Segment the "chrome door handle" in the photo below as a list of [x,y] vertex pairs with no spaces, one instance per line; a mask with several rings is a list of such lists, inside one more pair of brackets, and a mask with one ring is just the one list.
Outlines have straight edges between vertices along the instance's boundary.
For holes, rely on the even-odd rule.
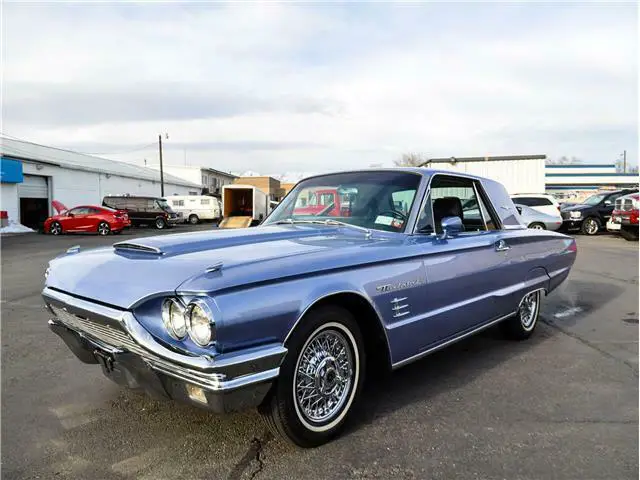
[[504,240],[500,240],[496,242],[495,247],[495,251],[500,252],[509,250],[510,248]]

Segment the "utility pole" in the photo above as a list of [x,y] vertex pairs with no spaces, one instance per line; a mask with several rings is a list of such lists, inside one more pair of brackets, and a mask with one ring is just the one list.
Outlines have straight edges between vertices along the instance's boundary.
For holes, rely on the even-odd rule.
[[[162,139],[162,135],[160,134],[158,135],[159,149],[159,156],[160,170],[161,192],[161,196],[164,197],[164,185],[163,164],[163,160]],[[168,139],[169,138],[167,133],[165,133],[166,139]]]
[[626,150],[624,150],[623,153],[623,173],[626,173]]

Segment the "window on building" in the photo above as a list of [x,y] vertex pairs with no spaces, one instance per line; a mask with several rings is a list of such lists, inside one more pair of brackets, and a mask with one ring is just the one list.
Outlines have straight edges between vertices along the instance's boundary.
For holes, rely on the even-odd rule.
[[202,175],[202,183],[203,185],[207,185],[208,183],[208,179],[207,175]]

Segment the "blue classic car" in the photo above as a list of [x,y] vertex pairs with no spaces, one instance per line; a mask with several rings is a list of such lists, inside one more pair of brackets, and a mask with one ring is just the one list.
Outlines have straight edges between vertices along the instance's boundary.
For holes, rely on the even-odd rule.
[[[537,325],[542,297],[566,279],[578,253],[574,239],[559,233],[525,228],[504,186],[486,178],[418,168],[400,168],[337,173],[311,177],[298,183],[260,227],[167,235],[120,242],[108,247],[84,251],[72,250],[50,262],[42,295],[52,315],[49,325],[82,362],[100,365],[104,374],[118,383],[222,413],[256,406],[274,432],[303,447],[317,446],[337,435],[359,396],[366,373],[398,368],[499,322],[506,335],[518,341],[529,337]],[[318,200],[314,192],[331,190],[340,196],[339,208],[332,201],[312,214],[305,206]],[[476,212],[465,216],[464,204],[472,204]]]

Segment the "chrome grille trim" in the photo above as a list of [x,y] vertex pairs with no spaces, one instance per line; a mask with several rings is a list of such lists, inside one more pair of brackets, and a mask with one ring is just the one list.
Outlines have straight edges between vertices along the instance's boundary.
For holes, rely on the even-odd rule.
[[115,353],[130,352],[137,355],[152,369],[175,378],[197,385],[214,392],[225,392],[252,385],[271,381],[279,375],[279,367],[288,349],[280,344],[270,344],[256,347],[239,352],[232,352],[214,357],[201,355],[193,356],[178,353],[162,345],[146,330],[140,325],[131,312],[119,310],[84,300],[50,288],[45,287],[43,294],[46,304],[53,314],[53,318],[49,322],[49,326],[58,325],[66,328],[100,348]]
[[111,327],[70,313],[62,308],[53,305],[49,305],[57,319],[64,325],[82,334],[86,334],[110,346],[121,350],[123,349],[131,351],[139,350],[139,348],[130,336],[125,332]]

